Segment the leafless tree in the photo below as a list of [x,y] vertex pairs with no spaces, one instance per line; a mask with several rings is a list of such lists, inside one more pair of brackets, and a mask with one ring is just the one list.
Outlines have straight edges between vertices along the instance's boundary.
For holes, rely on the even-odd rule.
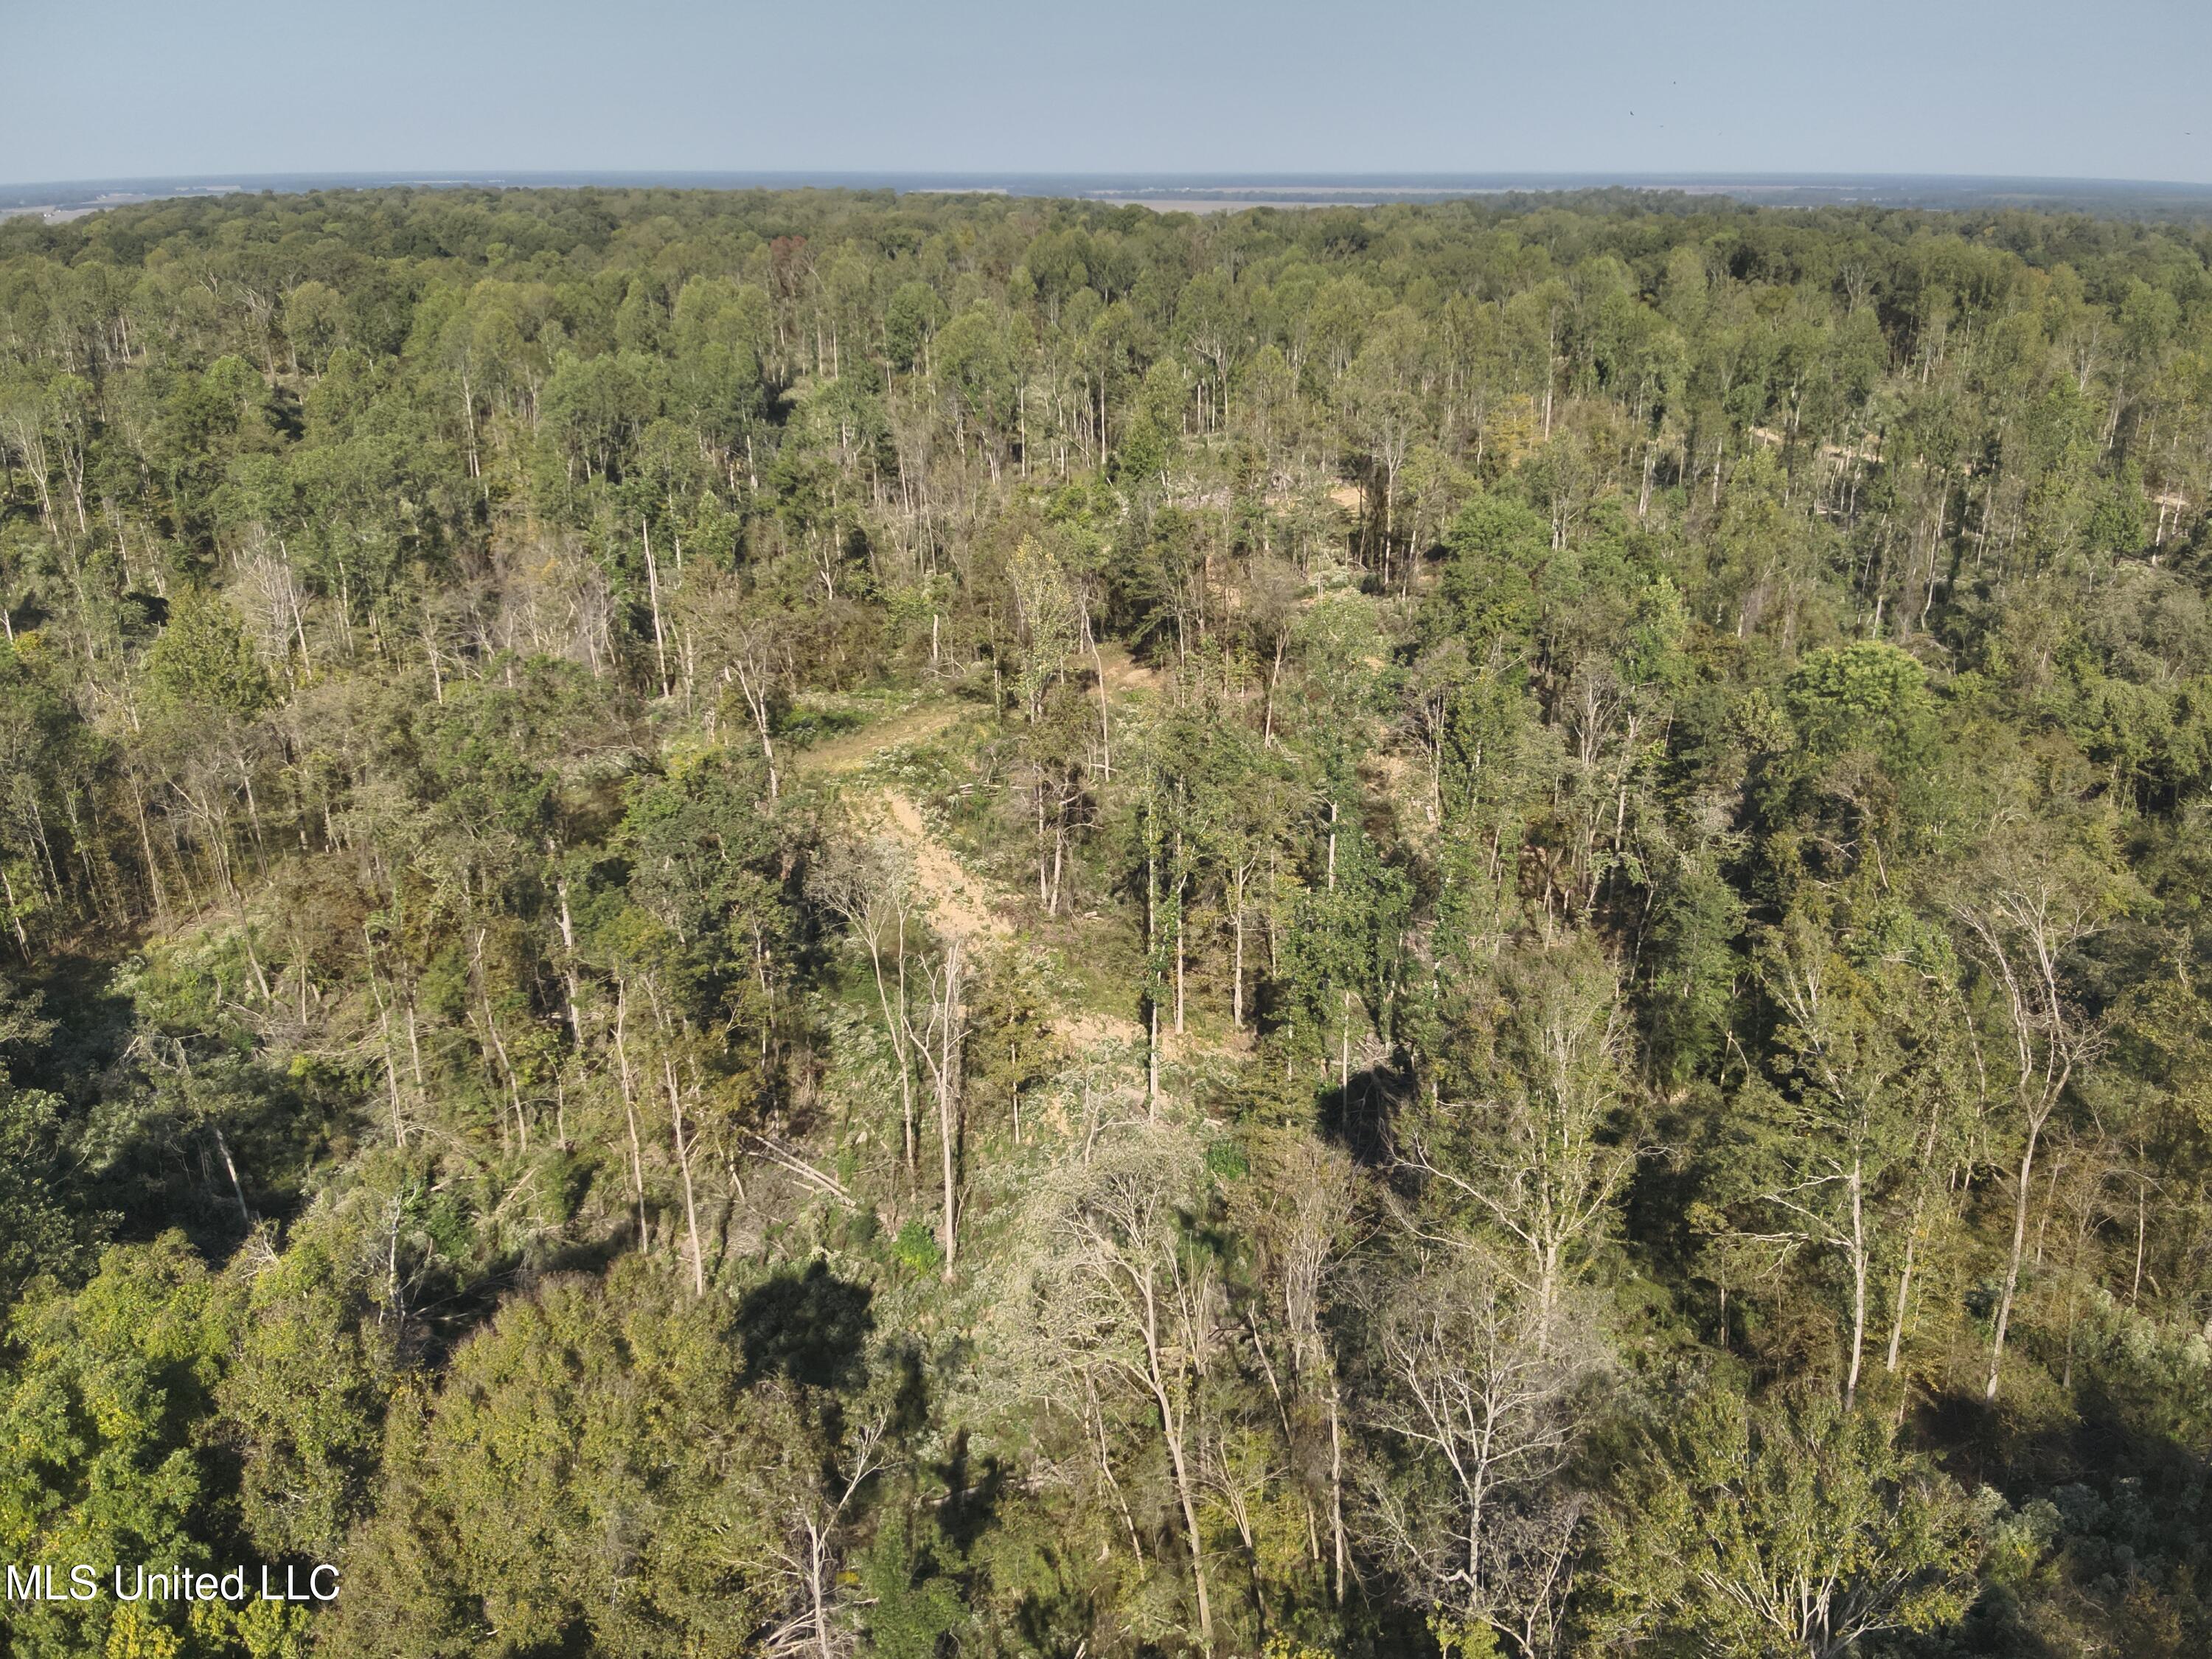
[[2073,949],[2100,929],[2100,893],[2084,873],[2052,865],[1984,880],[1952,901],[1951,910],[1986,970],[2010,1042],[2011,1104],[2022,1138],[2015,1179],[2014,1223],[1994,1326],[1984,1396],[1995,1399],[2026,1246],[2036,1158],[2040,1142],[2071,1079],[2102,1044],[2102,1026],[2081,1008],[2064,984],[2065,958]]
[[1589,950],[1564,941],[1539,949],[1501,980],[1495,1060],[1486,1099],[1449,1106],[1405,1135],[1402,1159],[1432,1189],[1473,1212],[1511,1245],[1510,1272],[1533,1297],[1539,1337],[1552,1330],[1559,1301],[1607,1230],[1613,1201],[1633,1164],[1634,1148],[1611,1135],[1625,1087],[1621,1067],[1627,1027],[1613,971]]
[[1371,1386],[1365,1419],[1404,1454],[1404,1465],[1376,1464],[1366,1475],[1365,1522],[1378,1552],[1441,1614],[1532,1633],[1555,1627],[1571,1564],[1566,1559],[1573,1524],[1554,1530],[1543,1517],[1561,1500],[1547,1487],[1565,1465],[1584,1422],[1587,1392],[1606,1369],[1606,1352],[1590,1320],[1567,1301],[1545,1306],[1537,1295],[1480,1250],[1431,1253],[1414,1273],[1394,1280],[1374,1312],[1366,1358]]
[[1212,1261],[1189,1225],[1203,1170],[1199,1148],[1187,1133],[1170,1123],[1128,1125],[1097,1146],[1087,1162],[1067,1164],[1043,1183],[1023,1223],[1035,1251],[1017,1288],[1033,1355],[1032,1386],[1048,1389],[1064,1404],[1068,1383],[1087,1377],[1141,1407],[1166,1455],[1186,1550],[1190,1559],[1201,1641],[1212,1644],[1213,1626],[1206,1553],[1198,1511],[1201,1482],[1195,1399],[1215,1358],[1219,1291]]
[[909,1018],[908,1041],[928,1073],[936,1104],[940,1156],[941,1190],[939,1241],[948,1276],[954,1267],[957,1242],[957,1189],[963,1095],[963,1048],[966,1030],[962,942],[956,937],[948,943],[940,958],[922,960],[922,978],[926,993],[924,1018],[919,1025]]

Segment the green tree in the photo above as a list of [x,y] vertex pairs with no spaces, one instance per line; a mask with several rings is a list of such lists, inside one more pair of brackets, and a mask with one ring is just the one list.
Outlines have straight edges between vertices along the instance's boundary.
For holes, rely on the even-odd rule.
[[157,693],[184,714],[251,720],[266,708],[273,692],[236,611],[220,598],[189,588],[174,600],[168,622],[147,658],[148,678]]
[[432,1394],[410,1390],[393,1402],[375,1516],[354,1544],[347,1590],[325,1638],[333,1652],[395,1656],[532,1652],[566,1642],[642,1655],[753,1652],[787,1604],[769,1492],[788,1455],[806,1443],[785,1409],[745,1389],[743,1346],[730,1327],[729,1307],[684,1297],[650,1267],[635,1263],[601,1286],[568,1280],[508,1304],[496,1322],[459,1352],[444,1386]]
[[1976,1556],[1968,1504],[1925,1460],[1895,1445],[1890,1430],[1864,1413],[1844,1411],[1831,1401],[1746,1401],[1714,1388],[1646,1434],[1614,1505],[1604,1513],[1601,1630],[1654,1648],[1760,1659],[1778,1653],[1837,1659],[1883,1632],[1939,1629],[1964,1612]]
[[[109,1564],[179,1564],[198,1571],[230,1560],[222,1458],[209,1432],[237,1316],[235,1287],[209,1273],[182,1236],[169,1233],[151,1245],[113,1248],[102,1257],[98,1274],[73,1296],[49,1287],[15,1305],[0,1416],[8,1429],[0,1458],[0,1544],[17,1563],[92,1563],[104,1576]],[[162,1638],[138,1624],[143,1613],[104,1594],[94,1601],[45,1602],[10,1613],[13,1638],[57,1651],[95,1651],[127,1628],[159,1651]],[[181,1607],[151,1613],[180,1654],[219,1653],[222,1644],[186,1638]]]

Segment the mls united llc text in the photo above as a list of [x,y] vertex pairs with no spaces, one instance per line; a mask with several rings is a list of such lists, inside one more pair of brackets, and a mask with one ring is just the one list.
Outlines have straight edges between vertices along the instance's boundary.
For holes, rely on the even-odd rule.
[[108,1596],[126,1602],[224,1601],[239,1603],[252,1600],[297,1602],[329,1602],[337,1599],[339,1575],[334,1565],[236,1567],[223,1571],[189,1570],[179,1565],[161,1568],[117,1565],[105,1573],[100,1566],[82,1563],[70,1565],[4,1565],[4,1599],[9,1602],[86,1602]]

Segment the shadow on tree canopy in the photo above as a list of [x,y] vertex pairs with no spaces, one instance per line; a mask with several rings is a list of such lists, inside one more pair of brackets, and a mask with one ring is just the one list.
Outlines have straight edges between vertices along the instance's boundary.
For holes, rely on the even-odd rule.
[[969,1431],[963,1427],[955,1433],[950,1457],[935,1468],[946,1489],[947,1497],[939,1516],[939,1527],[954,1548],[963,1553],[975,1549],[998,1518],[999,1507],[1006,1486],[1006,1471],[996,1455],[984,1456],[979,1467],[971,1461]]
[[1387,1063],[1351,1072],[1343,1086],[1329,1088],[1321,1097],[1316,1127],[1326,1136],[1340,1144],[1358,1164],[1375,1169],[1389,1164],[1394,1152],[1393,1126],[1410,1087],[1410,1080],[1397,1065]]
[[866,1379],[865,1346],[874,1328],[870,1288],[836,1277],[818,1258],[798,1273],[781,1272],[747,1293],[738,1304],[737,1323],[745,1355],[744,1381],[749,1384],[775,1375],[801,1385],[839,1391],[857,1388]]

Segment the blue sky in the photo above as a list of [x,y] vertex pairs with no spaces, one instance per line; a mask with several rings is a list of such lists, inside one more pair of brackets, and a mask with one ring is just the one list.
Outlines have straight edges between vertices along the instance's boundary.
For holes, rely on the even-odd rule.
[[2212,181],[2212,106],[2197,83],[2212,53],[2212,6],[2160,0],[1913,0],[1807,5],[1797,0],[1676,0],[1675,3],[1252,0],[0,0],[0,182],[283,171],[623,169],[1097,171],[1308,171],[1941,172]]

